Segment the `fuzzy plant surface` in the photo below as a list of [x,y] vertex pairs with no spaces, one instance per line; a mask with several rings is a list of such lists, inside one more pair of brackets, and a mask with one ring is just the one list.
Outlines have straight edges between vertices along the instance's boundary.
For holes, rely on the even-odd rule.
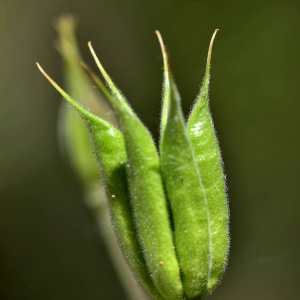
[[102,81],[86,64],[82,63],[82,66],[99,88],[115,112],[120,128],[92,113],[74,100],[50,78],[38,64],[39,69],[58,91],[79,114],[86,123],[102,175],[114,230],[125,259],[136,279],[148,295],[157,300],[169,300],[200,299],[202,295],[210,294],[218,284],[226,267],[229,249],[229,214],[225,179],[220,151],[209,108],[208,93],[209,88],[211,52],[216,30],[210,44],[205,75],[200,91],[186,123],[181,109],[180,98],[170,67],[167,53],[160,33],[156,32],[160,41],[164,62],[164,89],[159,148],[159,154],[149,132],[133,111],[125,98],[105,71],[89,42],[89,47],[97,65],[110,90],[109,92]]

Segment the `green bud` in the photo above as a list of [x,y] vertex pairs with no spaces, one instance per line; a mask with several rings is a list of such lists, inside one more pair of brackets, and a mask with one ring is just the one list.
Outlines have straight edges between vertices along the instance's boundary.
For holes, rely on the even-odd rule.
[[228,249],[228,211],[224,178],[220,153],[208,106],[208,90],[210,61],[212,41],[210,47],[206,72],[202,89],[186,126],[180,104],[180,97],[170,70],[167,54],[160,34],[157,32],[160,41],[164,59],[164,96],[161,125],[160,158],[149,132],[134,113],[125,98],[112,81],[99,61],[90,43],[90,50],[112,94],[107,92],[101,80],[84,64],[84,68],[106,97],[116,114],[120,127],[120,131],[112,125],[85,109],[67,94],[37,65],[50,82],[79,113],[84,120],[90,132],[96,154],[102,173],[114,228],[122,251],[127,262],[137,279],[151,297],[158,300],[172,300],[199,299],[203,295],[211,292],[220,279],[227,261]]

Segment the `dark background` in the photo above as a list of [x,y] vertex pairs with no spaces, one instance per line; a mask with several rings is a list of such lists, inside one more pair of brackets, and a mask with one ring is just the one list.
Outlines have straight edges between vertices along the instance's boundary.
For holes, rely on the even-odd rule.
[[170,51],[173,71],[182,97],[184,111],[187,115],[202,81],[210,38],[216,28],[220,29],[215,41],[212,59],[210,100],[212,113],[219,138],[228,179],[231,220],[231,249],[228,269],[220,286],[208,300],[254,300],[300,299],[300,159],[299,120],[300,102],[300,59],[300,2],[296,0],[277,1],[171,0],[88,0],[84,1],[66,0],[39,1],[35,0],[0,0],[0,231],[0,299],[41,299],[66,300],[127,299],[113,269],[91,213],[83,203],[80,187],[69,167],[61,158],[57,143],[57,111],[62,98],[37,70],[34,62],[39,61],[45,70],[58,82],[62,82],[61,57],[52,45],[57,34],[51,24],[54,17],[66,12],[73,12],[81,19],[78,31],[79,42],[84,58],[89,64],[95,65],[86,45],[90,39],[105,68],[129,100],[137,113],[157,140],[162,86],[162,56],[154,31],[159,28]]

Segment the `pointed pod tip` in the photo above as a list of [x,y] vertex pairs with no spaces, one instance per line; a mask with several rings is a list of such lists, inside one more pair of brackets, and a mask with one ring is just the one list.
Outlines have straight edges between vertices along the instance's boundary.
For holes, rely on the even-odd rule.
[[219,30],[220,29],[216,29],[214,32],[210,42],[208,54],[207,59],[206,72],[207,77],[209,73],[209,72],[211,57],[212,48],[214,41],[216,35]]
[[74,108],[83,116],[85,115],[83,114],[87,114],[87,111],[79,104],[74,100],[58,85],[43,69],[39,64],[37,61],[36,64],[37,66],[41,72],[46,78],[54,87]]
[[157,35],[161,48],[161,49],[164,55],[165,52],[166,54],[166,49],[161,35],[159,31],[157,29],[155,32],[156,36]]
[[49,76],[39,64],[37,61],[36,64],[41,73],[45,76],[48,81],[53,85],[58,92],[72,104],[72,101],[74,100],[69,101],[69,97],[70,98],[67,93],[66,94],[59,85]]
[[91,44],[91,40],[88,44],[90,51],[99,69],[109,86],[113,86],[113,82],[111,80],[109,76],[106,72],[99,60]]
[[88,46],[91,52],[93,53],[92,43],[90,40],[88,43]]
[[51,78],[44,70],[37,61],[36,64],[41,73],[47,78],[49,82],[56,85],[56,84]]
[[43,69],[37,61],[36,64],[41,73],[47,78],[49,77],[45,71]]
[[212,49],[213,43],[216,35],[219,30],[220,29],[216,29],[214,32],[214,33],[211,39],[209,50],[211,53]]
[[[66,94],[54,81],[44,70],[39,64],[37,61],[36,64],[41,73],[45,76],[48,81],[61,93],[61,91]],[[66,96],[64,95],[63,95],[64,97]]]
[[92,46],[92,42],[90,40],[88,43],[88,46],[92,54],[96,61],[96,63],[98,59],[96,55]]

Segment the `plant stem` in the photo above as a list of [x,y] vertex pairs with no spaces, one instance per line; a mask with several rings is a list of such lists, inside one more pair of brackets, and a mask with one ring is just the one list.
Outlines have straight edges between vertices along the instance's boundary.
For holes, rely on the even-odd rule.
[[138,283],[136,281],[126,263],[123,257],[123,255],[120,249],[115,236],[110,219],[108,208],[105,197],[105,194],[102,185],[98,182],[90,186],[86,190],[85,194],[85,198],[86,202],[93,212],[99,229],[102,235],[112,262],[117,273],[119,279],[125,291],[126,295],[129,300],[146,300],[150,299],[142,290]]

